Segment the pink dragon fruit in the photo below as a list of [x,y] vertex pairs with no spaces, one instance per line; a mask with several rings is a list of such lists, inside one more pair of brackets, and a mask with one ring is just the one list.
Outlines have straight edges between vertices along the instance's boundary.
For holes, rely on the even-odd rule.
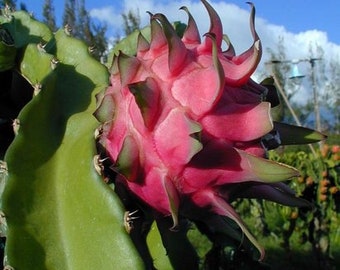
[[[206,1],[202,0],[209,14],[211,22],[210,28],[202,42],[195,22],[186,7],[181,8],[188,13],[188,24],[182,39],[177,35],[173,27],[162,13],[151,15],[151,42],[147,41],[140,33],[138,37],[137,52],[135,56],[129,56],[121,52],[114,58],[111,70],[111,85],[98,99],[98,108],[95,115],[102,124],[99,142],[105,149],[113,164],[112,169],[118,173],[117,181],[124,183],[131,192],[163,216],[171,216],[175,227],[178,223],[178,216],[182,215],[192,218],[193,209],[203,209],[221,216],[225,216],[236,222],[246,236],[260,250],[260,261],[265,254],[231,205],[231,201],[239,197],[263,198],[289,205],[305,205],[303,201],[298,200],[286,186],[279,182],[299,174],[294,168],[265,159],[266,146],[269,138],[279,143],[270,114],[272,98],[271,88],[256,83],[250,77],[255,70],[261,58],[261,43],[254,26],[255,9],[252,5],[250,25],[254,41],[252,46],[242,54],[236,56],[234,50],[228,39],[222,32],[222,24],[216,12]],[[221,46],[223,40],[229,45],[227,51],[222,51]]]

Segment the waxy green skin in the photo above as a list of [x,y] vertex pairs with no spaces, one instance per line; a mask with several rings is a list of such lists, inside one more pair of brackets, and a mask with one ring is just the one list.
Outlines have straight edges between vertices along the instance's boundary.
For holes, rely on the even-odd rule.
[[[91,57],[85,44],[69,36],[61,28],[54,36],[45,25],[36,21],[25,12],[14,12],[0,18],[1,26],[12,36],[14,43],[12,47],[17,56],[14,63],[3,65],[4,69],[16,68],[21,75],[27,79],[36,91],[30,102],[23,108],[18,117],[20,124],[16,137],[6,153],[7,171],[2,180],[5,186],[1,199],[1,209],[4,213],[7,223],[6,259],[5,264],[17,269],[116,269],[117,264],[126,269],[142,269],[142,263],[123,227],[123,212],[121,203],[115,194],[102,180],[93,167],[93,157],[96,153],[94,132],[98,124],[92,114],[95,109],[95,95],[108,86],[108,73],[106,68]],[[14,59],[11,55],[1,54],[0,60],[9,63]]]

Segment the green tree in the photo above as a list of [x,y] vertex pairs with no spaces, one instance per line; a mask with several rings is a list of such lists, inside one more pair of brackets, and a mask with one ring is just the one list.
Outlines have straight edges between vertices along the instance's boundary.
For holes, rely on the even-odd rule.
[[325,96],[322,100],[323,104],[332,112],[334,113],[334,122],[332,128],[332,132],[333,130],[335,134],[340,134],[340,115],[339,111],[340,103],[340,57],[336,57],[338,58],[333,58],[328,62],[329,77],[325,85]]
[[[269,65],[270,72],[275,75],[279,84],[281,85],[290,104],[302,125],[314,128],[316,116],[315,102],[317,101],[319,109],[321,126],[320,130],[338,134],[340,125],[340,115],[337,108],[340,106],[340,69],[339,58],[335,57],[328,61],[324,56],[325,54],[324,50],[319,44],[310,44],[307,58],[302,58],[299,63],[300,67],[304,66],[304,71],[305,79],[297,81],[290,79],[291,69],[294,64],[286,56],[286,49],[283,38],[281,38],[275,49],[270,48],[266,49],[270,56]],[[284,120],[285,122],[294,123],[292,116],[283,100],[281,100],[281,106],[275,111],[274,116],[275,120]],[[308,90],[310,94],[306,98],[304,103],[302,104],[293,99],[294,95],[299,91],[302,83]],[[316,88],[317,100],[314,100],[313,93],[314,87]]]
[[72,28],[75,33],[76,31],[77,24],[76,21],[76,1],[74,0],[66,0],[65,3],[64,9],[63,18],[62,22],[63,26],[68,25]]
[[93,50],[93,55],[98,59],[105,54],[108,45],[107,40],[105,36],[107,28],[105,25],[94,24],[91,19],[89,13],[85,7],[85,0],[80,0],[78,9],[77,18],[77,31],[76,36],[80,38],[86,42]]
[[0,3],[0,7],[1,9],[7,6],[11,7],[13,9],[17,8],[16,7],[16,0],[1,0]]
[[[279,96],[281,100],[280,105],[274,108],[273,109],[273,116],[274,120],[278,121],[282,121],[294,124],[298,121],[303,125],[312,125],[307,122],[311,113],[313,112],[313,99],[308,99],[306,103],[302,104],[293,99],[293,98],[297,93],[300,89],[301,85],[303,82],[302,78],[296,78],[292,77],[293,66],[299,64],[293,62],[287,57],[285,43],[283,37],[280,37],[279,41],[275,49],[270,48],[266,49],[270,56],[270,60],[269,61],[270,65],[269,67],[272,74],[276,79],[279,86],[283,91],[283,94],[279,93]],[[286,96],[285,97],[288,102],[289,103],[285,102],[283,95]],[[298,120],[296,122],[295,116]]]
[[43,22],[47,24],[52,31],[56,31],[57,29],[55,16],[55,12],[53,2],[53,0],[45,0],[43,8]]
[[20,10],[28,12],[28,10],[26,4],[22,2],[20,2]]
[[[123,27],[124,31],[123,35],[126,36],[127,36],[133,32],[135,30],[140,29],[140,19],[139,12],[135,13],[135,12],[131,10],[127,12],[129,13],[124,13],[122,14],[123,22]],[[120,34],[117,34],[113,42],[113,45],[119,43],[122,38]]]
[[139,12],[135,13],[131,10],[129,10],[127,14],[125,13],[122,14],[123,19],[124,23],[123,28],[124,26],[124,34],[127,35],[140,28],[140,17]]
[[85,1],[83,0],[81,0],[77,3],[79,3],[78,14],[77,19],[78,31],[77,35],[81,36],[88,44],[91,44],[92,43],[94,38],[93,34],[91,30],[91,22],[89,14],[85,7]]
[[92,21],[88,11],[85,6],[85,0],[76,1],[74,0],[66,0],[65,5],[63,19],[63,25],[68,25],[71,27],[73,35],[78,38],[84,41],[90,48],[90,50],[95,58],[99,60],[105,53],[108,45],[106,37],[106,26],[96,24]]

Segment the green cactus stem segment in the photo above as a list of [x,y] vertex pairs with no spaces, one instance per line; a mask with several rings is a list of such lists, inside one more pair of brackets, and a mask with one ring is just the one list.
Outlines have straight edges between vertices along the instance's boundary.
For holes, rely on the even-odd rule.
[[[0,16],[1,29],[6,29],[13,38],[15,48],[20,53],[20,57],[15,58],[15,64],[20,74],[30,82],[37,92],[19,114],[20,127],[14,140],[5,154],[5,161],[8,165],[8,172],[1,184],[5,183],[4,191],[1,197],[1,209],[5,215],[8,227],[6,234],[6,266],[16,269],[113,269],[113,264],[128,269],[143,269],[142,263],[133,245],[122,226],[123,209],[120,200],[96,173],[93,163],[95,152],[93,133],[98,124],[92,114],[96,106],[95,96],[108,86],[108,73],[106,68],[89,55],[87,46],[82,42],[71,37],[62,29],[53,34],[45,25],[36,21],[26,13],[21,11],[13,13],[8,17]],[[107,117],[104,113],[102,119]]]

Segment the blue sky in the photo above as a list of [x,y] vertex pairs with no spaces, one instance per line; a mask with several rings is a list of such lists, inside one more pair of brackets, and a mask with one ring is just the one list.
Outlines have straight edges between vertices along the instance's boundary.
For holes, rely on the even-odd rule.
[[[257,16],[263,18],[269,23],[285,27],[289,31],[296,34],[297,33],[315,29],[326,32],[329,40],[330,41],[340,45],[340,33],[339,29],[340,21],[340,9],[338,0],[309,1],[293,0],[253,0],[257,10]],[[86,0],[86,5],[88,10],[104,8],[110,6],[117,11],[123,11],[124,5],[124,1],[110,0]],[[32,1],[25,1],[29,10],[34,12],[37,17],[41,17],[42,7],[44,0],[36,0]],[[238,1],[234,0],[226,1],[215,1],[210,1],[212,4],[221,2],[232,3],[243,9],[247,9],[246,1]],[[61,18],[64,5],[64,1],[59,1],[53,0],[58,18]],[[158,0],[156,4],[166,4],[170,2],[175,6],[177,1],[172,1]],[[139,8],[141,15],[144,15],[143,6],[143,1],[136,1],[140,3]],[[190,2],[199,2],[197,0]]]
[[[254,76],[254,80],[259,80],[270,73],[265,64],[270,58],[269,49],[277,51],[278,44],[283,43],[286,54],[286,60],[294,60],[318,57],[322,57],[325,64],[335,61],[340,63],[340,15],[339,0],[308,1],[294,0],[253,0],[256,8],[256,29],[262,42],[263,52],[261,62]],[[149,16],[146,11],[154,13],[164,13],[170,21],[178,21],[187,22],[186,13],[178,9],[182,6],[187,6],[198,24],[201,36],[209,30],[209,19],[206,11],[199,0],[103,0],[86,0],[86,6],[92,17],[96,20],[106,24],[109,30],[107,34],[112,39],[121,33],[123,23],[121,13],[131,10],[139,13],[143,27],[149,23]],[[228,35],[235,48],[237,53],[241,53],[250,47],[253,41],[249,28],[249,13],[250,9],[245,1],[227,0],[208,0],[218,13],[223,24],[223,32]],[[28,10],[33,12],[36,18],[41,18],[42,8],[44,0],[21,0],[27,3]],[[304,83],[294,97],[297,101],[304,102],[311,97],[310,85]],[[60,25],[65,2],[54,0],[57,18]],[[300,65],[299,69],[307,75],[309,66],[305,62]],[[327,87],[325,81],[320,81],[320,92]]]
[[[286,29],[294,33],[302,32],[308,30],[316,29],[322,31],[327,32],[329,40],[338,44],[340,44],[340,33],[339,29],[340,21],[340,2],[337,0],[311,1],[291,0],[259,0],[254,2],[256,6],[258,16],[266,19],[270,23],[285,26]],[[240,3],[240,1],[230,1],[234,3]]]

